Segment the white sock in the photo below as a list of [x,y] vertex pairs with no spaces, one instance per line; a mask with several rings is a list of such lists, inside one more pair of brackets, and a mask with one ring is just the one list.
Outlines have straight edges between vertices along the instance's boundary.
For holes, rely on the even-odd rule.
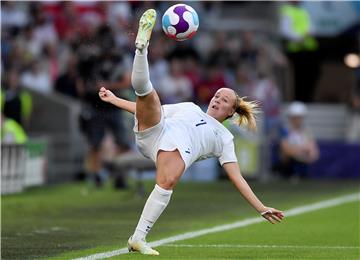
[[132,85],[134,89],[137,96],[145,96],[149,94],[153,89],[152,83],[150,82],[149,69],[147,57],[147,48],[141,49],[143,50],[136,49],[133,64],[132,75],[131,79]]
[[152,192],[148,198],[133,236],[133,240],[145,239],[146,236],[151,229],[153,225],[157,220],[164,210],[168,204],[171,198],[172,190],[166,190],[162,188],[156,184]]

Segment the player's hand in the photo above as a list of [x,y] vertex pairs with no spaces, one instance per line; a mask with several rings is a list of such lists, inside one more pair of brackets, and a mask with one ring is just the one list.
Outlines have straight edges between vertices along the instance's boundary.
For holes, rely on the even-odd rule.
[[107,102],[111,103],[116,97],[111,91],[106,89],[107,88],[101,87],[99,91],[99,95],[100,99],[106,102]]
[[284,217],[284,213],[281,211],[273,208],[267,207],[266,206],[266,210],[260,213],[262,216],[263,217],[270,222],[270,223],[275,224],[279,222],[281,222]]

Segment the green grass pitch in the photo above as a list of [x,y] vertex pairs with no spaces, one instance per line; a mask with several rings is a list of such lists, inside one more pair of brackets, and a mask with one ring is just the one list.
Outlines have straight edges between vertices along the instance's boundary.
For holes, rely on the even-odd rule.
[[[2,222],[1,249],[2,259],[70,259],[118,249],[125,247],[127,239],[134,229],[146,199],[135,195],[134,190],[116,191],[109,186],[98,190],[88,184],[67,184],[56,186],[33,189],[21,194],[2,197]],[[360,202],[356,201],[287,218],[281,224],[272,225],[265,222],[227,231],[210,234],[157,247],[161,254],[157,259],[360,259],[359,223]],[[174,193],[170,204],[153,229],[147,240],[152,241],[187,232],[233,222],[258,216],[228,181],[214,183],[180,183]],[[284,210],[359,191],[359,181],[307,181],[294,185],[284,182],[264,183],[250,182],[251,186],[264,203]],[[111,259],[142,259],[146,257],[135,253],[112,257]],[[146,191],[150,192],[154,183],[146,182]]]

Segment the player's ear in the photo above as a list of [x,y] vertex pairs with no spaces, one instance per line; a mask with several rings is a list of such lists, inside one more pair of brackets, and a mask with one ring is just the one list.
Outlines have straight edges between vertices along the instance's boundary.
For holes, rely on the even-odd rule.
[[228,114],[228,117],[232,117],[233,116],[235,112],[235,108],[233,107],[231,107]]
[[229,113],[230,116],[234,115],[235,111],[236,113],[236,109],[235,105],[233,106],[231,106],[230,111],[230,115]]

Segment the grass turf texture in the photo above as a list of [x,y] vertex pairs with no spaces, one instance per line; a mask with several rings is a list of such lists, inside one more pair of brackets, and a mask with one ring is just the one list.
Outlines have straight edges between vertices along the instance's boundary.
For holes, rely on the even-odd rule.
[[[2,197],[2,259],[34,259],[39,258],[68,259],[106,251],[110,251],[125,247],[128,236],[132,233],[146,199],[135,196],[133,191],[116,191],[109,187],[98,190],[86,184],[68,184],[31,190],[21,194]],[[289,218],[280,225],[273,226],[266,223],[178,242],[180,244],[217,244],[296,245],[359,246],[359,203],[357,202]],[[192,231],[256,216],[256,214],[241,197],[230,183],[225,181],[216,183],[180,183],[175,191],[170,204],[153,229],[149,239],[151,241],[185,232]],[[359,249],[342,249],[250,248],[189,248],[160,246],[161,258],[205,259],[236,258],[296,258],[350,259],[360,256]],[[330,182],[306,181],[295,186],[285,182],[264,184],[258,183],[250,183],[257,195],[267,204],[284,210],[298,206],[358,191],[360,182]],[[121,255],[121,258],[135,259],[145,257],[138,254]],[[148,182],[145,187],[148,192],[152,191],[153,183]]]
[[[218,233],[178,242],[169,246],[165,245],[157,248],[165,258],[173,255],[177,255],[184,259],[297,259],[359,259],[359,239],[357,231],[359,230],[357,215],[359,208],[358,203],[350,203],[305,214],[286,219],[283,224],[275,226],[267,225],[267,223],[262,223],[234,230]],[[131,259],[130,255],[121,259]],[[215,247],[211,247],[211,245],[219,245]],[[181,247],[182,244],[187,247]],[[266,245],[269,247],[260,247]]]

